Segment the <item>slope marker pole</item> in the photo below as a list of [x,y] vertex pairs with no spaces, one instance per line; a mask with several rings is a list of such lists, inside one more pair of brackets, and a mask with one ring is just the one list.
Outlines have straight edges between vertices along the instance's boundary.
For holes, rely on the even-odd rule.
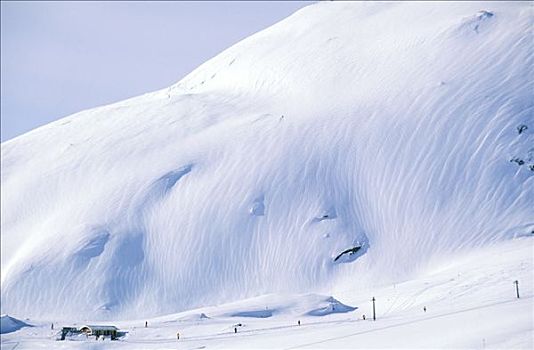
[[375,305],[375,297],[372,298],[373,306],[373,320],[376,321]]

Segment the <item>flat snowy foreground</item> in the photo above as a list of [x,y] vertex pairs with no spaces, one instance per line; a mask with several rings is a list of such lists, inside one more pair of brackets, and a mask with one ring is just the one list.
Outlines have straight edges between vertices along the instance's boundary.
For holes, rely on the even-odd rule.
[[[340,291],[334,297],[342,303],[357,307],[353,312],[329,313],[339,305],[334,299],[317,295],[268,295],[239,302],[199,309],[152,319],[106,323],[115,325],[129,333],[119,341],[96,341],[92,338],[81,341],[54,341],[58,327],[65,325],[91,323],[77,320],[59,322],[55,320],[26,321],[34,325],[2,336],[2,349],[71,348],[94,349],[219,349],[223,348],[242,349],[260,348],[269,349],[320,348],[413,348],[530,349],[534,347],[533,296],[533,237],[525,237],[479,250],[450,262],[438,264],[424,275],[410,281],[381,287],[374,290]],[[372,321],[371,296],[376,296],[377,321]],[[314,310],[324,310],[325,316],[305,315]],[[520,300],[516,298],[514,282],[519,279]],[[180,340],[176,339],[176,332],[180,332]],[[49,329],[52,321],[56,330]],[[361,319],[365,313],[367,320]],[[148,328],[143,327],[148,320]]]

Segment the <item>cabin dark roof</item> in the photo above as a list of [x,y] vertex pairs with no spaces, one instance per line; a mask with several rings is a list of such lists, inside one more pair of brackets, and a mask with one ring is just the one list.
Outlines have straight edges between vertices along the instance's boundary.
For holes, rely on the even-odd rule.
[[114,326],[106,325],[85,325],[81,327],[80,326],[80,330],[87,327],[91,329],[91,331],[98,331],[96,330],[105,331],[109,331],[118,330],[118,328]]

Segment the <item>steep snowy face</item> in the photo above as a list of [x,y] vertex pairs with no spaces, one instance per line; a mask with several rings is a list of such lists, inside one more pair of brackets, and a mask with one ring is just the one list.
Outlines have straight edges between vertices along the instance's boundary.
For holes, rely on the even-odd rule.
[[327,3],[311,5],[285,20],[229,48],[168,89],[72,115],[2,144],[2,249],[2,312],[36,317],[42,315],[112,318],[162,314],[274,292],[324,292],[410,278],[436,260],[453,259],[456,252],[530,234],[534,229],[534,104],[532,9],[529,3]]

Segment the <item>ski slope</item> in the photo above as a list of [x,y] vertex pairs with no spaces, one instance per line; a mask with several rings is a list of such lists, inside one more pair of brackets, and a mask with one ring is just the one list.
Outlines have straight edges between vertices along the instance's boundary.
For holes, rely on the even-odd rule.
[[[520,239],[531,251],[534,226],[534,157],[532,6],[529,2],[423,3],[324,3],[312,5],[222,52],[171,87],[106,106],[80,112],[1,144],[1,206],[2,312],[19,318],[117,320],[154,317],[271,294],[340,295],[422,278],[431,269],[470,252]],[[361,249],[333,261],[340,253],[357,247]],[[361,304],[339,301],[354,308]],[[520,124],[529,127],[519,134]]]

